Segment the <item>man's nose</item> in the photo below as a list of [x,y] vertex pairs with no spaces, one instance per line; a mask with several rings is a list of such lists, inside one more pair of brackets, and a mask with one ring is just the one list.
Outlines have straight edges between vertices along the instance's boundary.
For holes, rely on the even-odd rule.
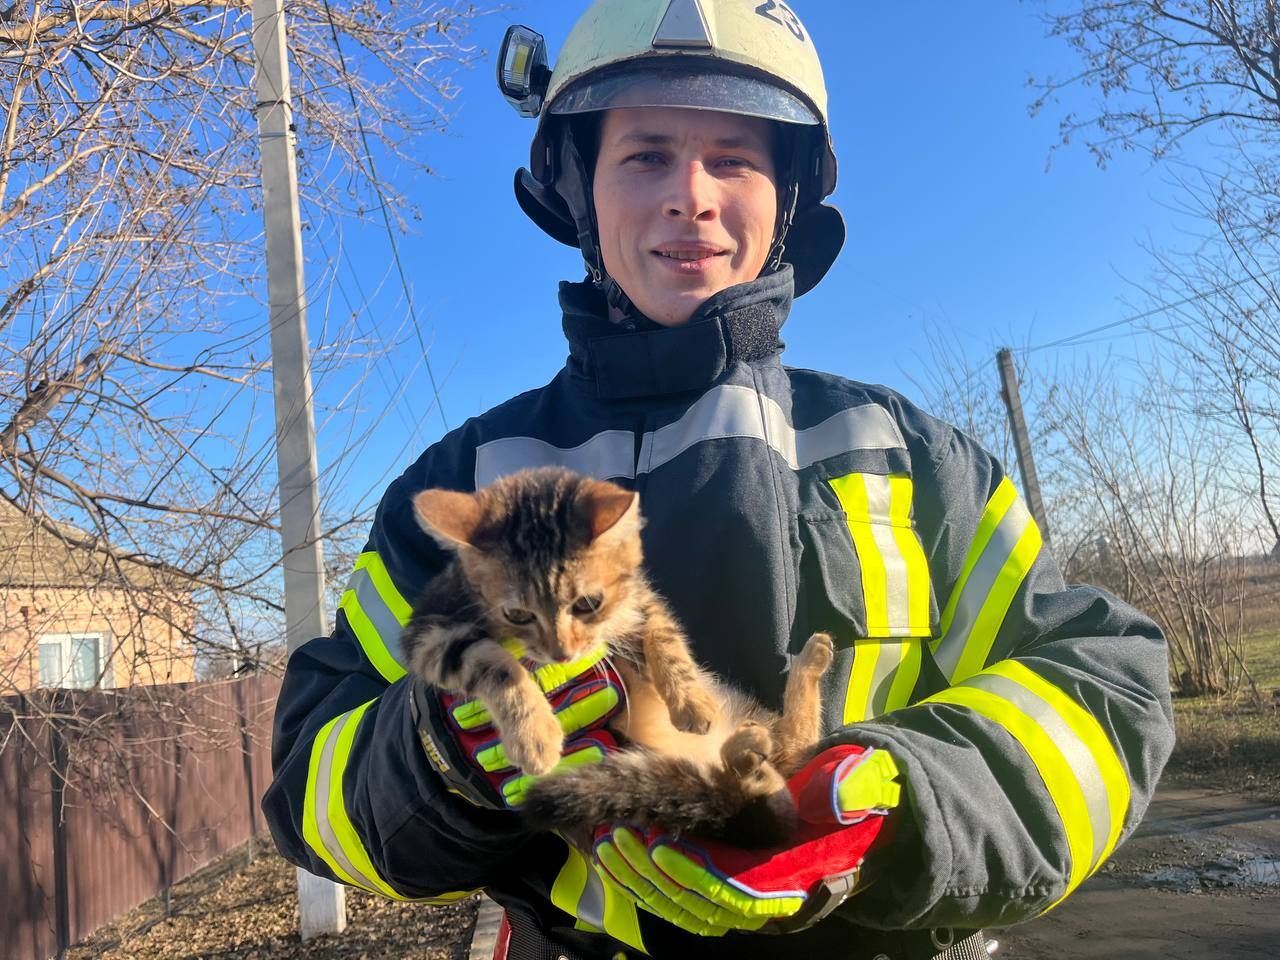
[[687,219],[695,221],[714,219],[718,212],[715,180],[701,162],[695,161],[673,168],[670,190],[664,204],[664,215],[672,219]]

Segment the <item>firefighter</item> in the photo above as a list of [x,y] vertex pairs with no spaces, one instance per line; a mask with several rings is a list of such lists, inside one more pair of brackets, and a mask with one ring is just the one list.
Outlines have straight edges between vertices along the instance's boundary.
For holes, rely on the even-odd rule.
[[[971,958],[985,955],[980,927],[1028,920],[1052,908],[1097,870],[1141,819],[1173,741],[1164,637],[1149,619],[1097,588],[1066,585],[1034,521],[1000,465],[971,439],[888,389],[782,365],[779,331],[793,303],[825,275],[844,241],[844,221],[826,202],[837,179],[822,71],[811,36],[786,3],[739,0],[598,0],[579,21],[550,70],[541,37],[522,27],[509,32],[498,67],[504,95],[537,125],[529,166],[515,176],[518,204],[549,236],[582,250],[587,279],[559,287],[569,359],[553,380],[468,422],[432,446],[387,489],[329,636],[313,640],[291,656],[276,713],[273,781],[263,805],[281,852],[314,873],[398,899],[449,903],[482,888],[507,910],[510,958],[685,957]],[[791,781],[803,826],[787,848],[757,853],[605,823],[589,851],[523,829],[516,813],[525,779],[504,765],[483,710],[407,678],[397,642],[415,596],[449,559],[415,525],[409,498],[427,486],[470,490],[523,467],[556,464],[640,491],[647,567],[708,668],[778,707],[788,661],[817,629],[836,637],[837,658],[825,681],[825,736],[816,758]],[[566,727],[565,763],[588,762],[615,746],[604,724],[624,703],[614,675],[595,656],[535,671]]]

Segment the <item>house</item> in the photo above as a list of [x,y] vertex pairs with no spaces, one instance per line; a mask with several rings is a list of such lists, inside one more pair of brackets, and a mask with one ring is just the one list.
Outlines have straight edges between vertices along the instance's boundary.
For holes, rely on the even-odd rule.
[[18,693],[38,687],[106,688],[193,681],[195,658],[190,639],[197,615],[190,584],[169,569],[127,558],[71,526],[41,522],[0,498],[0,694]]

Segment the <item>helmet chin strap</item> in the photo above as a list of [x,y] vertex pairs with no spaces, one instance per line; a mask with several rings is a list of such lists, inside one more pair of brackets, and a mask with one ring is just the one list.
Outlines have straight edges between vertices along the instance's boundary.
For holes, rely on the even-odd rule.
[[574,124],[565,122],[563,132],[559,139],[559,151],[554,188],[564,201],[574,221],[585,268],[591,280],[604,296],[611,310],[621,315],[621,325],[632,330],[645,318],[618,283],[605,270],[598,238],[598,229],[591,186],[591,178],[576,142]]

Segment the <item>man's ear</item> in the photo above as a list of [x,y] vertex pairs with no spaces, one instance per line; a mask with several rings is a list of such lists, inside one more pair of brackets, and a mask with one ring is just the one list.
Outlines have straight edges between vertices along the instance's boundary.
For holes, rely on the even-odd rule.
[[413,498],[414,513],[421,527],[437,541],[443,548],[451,550],[472,546],[483,525],[485,510],[477,495],[441,489],[430,489],[419,492]]
[[634,492],[625,490],[609,481],[593,481],[585,482],[578,495],[577,504],[580,515],[585,522],[592,542],[610,531],[617,531],[620,535],[637,529],[639,521],[638,495]]

